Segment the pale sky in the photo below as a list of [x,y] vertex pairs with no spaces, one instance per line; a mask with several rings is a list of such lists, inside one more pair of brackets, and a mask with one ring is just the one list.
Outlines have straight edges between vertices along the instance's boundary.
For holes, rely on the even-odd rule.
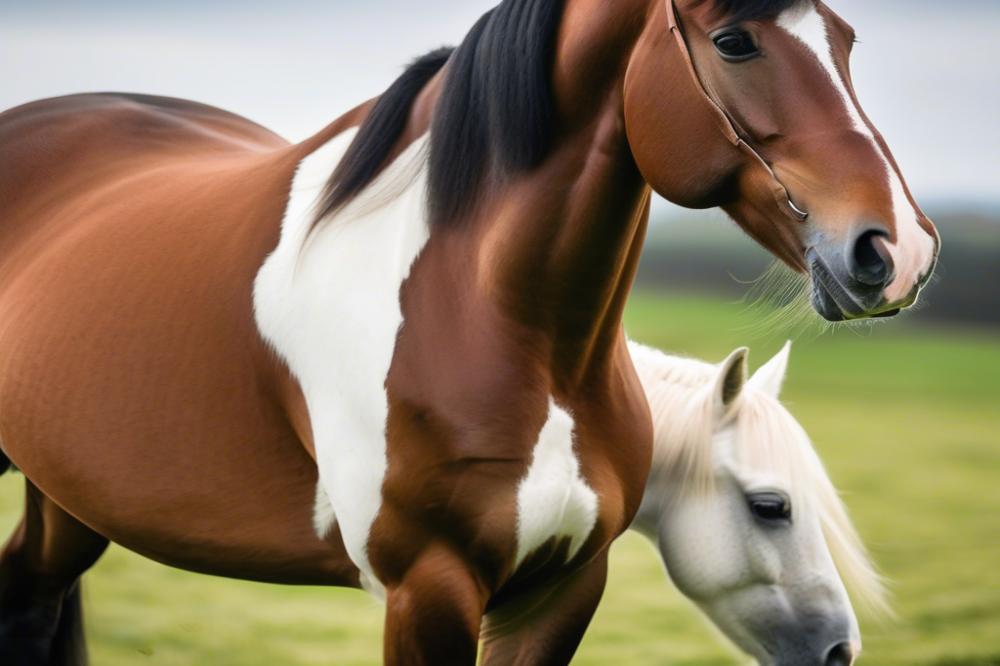
[[[186,97],[226,108],[262,123],[295,141],[309,135],[355,104],[384,90],[409,59],[436,46],[457,43],[478,16],[493,4],[490,0],[315,0],[276,2],[261,0],[175,0],[168,3],[97,0],[80,3],[67,0],[0,0],[0,109],[39,98],[75,92],[117,90]],[[1000,67],[996,64],[1000,34],[1000,0],[828,0],[828,4],[855,25],[861,39],[854,60],[856,85],[866,110],[887,138],[920,200],[1000,204]]]

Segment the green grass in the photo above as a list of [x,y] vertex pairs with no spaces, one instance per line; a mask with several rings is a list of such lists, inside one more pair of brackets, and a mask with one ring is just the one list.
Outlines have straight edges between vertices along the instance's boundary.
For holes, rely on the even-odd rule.
[[[877,665],[983,666],[1000,664],[1000,344],[995,333],[915,329],[903,320],[865,329],[801,336],[796,342],[785,399],[813,437],[873,553],[891,582],[899,618],[882,624],[863,621],[866,663]],[[114,547],[85,579],[87,609],[94,665],[216,665],[376,664],[380,658],[381,607],[363,594],[351,591],[265,586],[199,576],[162,567]],[[670,663],[690,666],[740,663],[691,607],[670,586],[652,549],[638,537],[627,536],[614,547],[608,593],[576,662],[584,665]],[[751,345],[753,366],[764,362],[785,340],[780,334],[750,334],[757,316],[737,305],[701,297],[635,295],[628,314],[629,333],[641,340],[703,359],[720,360],[736,346]],[[0,482],[0,529],[11,530],[20,512],[20,478],[10,474]]]

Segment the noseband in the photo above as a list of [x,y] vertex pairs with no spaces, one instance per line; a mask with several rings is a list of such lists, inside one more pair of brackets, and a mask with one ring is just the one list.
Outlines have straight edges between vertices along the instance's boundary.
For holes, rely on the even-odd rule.
[[771,189],[779,210],[795,220],[804,223],[808,218],[808,213],[801,210],[791,201],[788,191],[780,181],[767,161],[743,138],[734,121],[721,102],[710,94],[696,70],[690,50],[679,24],[674,0],[665,0],[669,30],[673,34],[695,86],[712,110],[721,131],[727,140],[765,170],[772,183]]

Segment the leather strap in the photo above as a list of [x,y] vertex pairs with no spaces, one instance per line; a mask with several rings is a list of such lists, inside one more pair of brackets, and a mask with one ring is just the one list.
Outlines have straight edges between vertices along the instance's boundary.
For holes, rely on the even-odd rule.
[[772,192],[780,210],[793,219],[804,223],[808,218],[808,214],[796,208],[791,201],[787,190],[778,179],[772,168],[760,154],[744,140],[736,125],[722,103],[716,99],[709,93],[697,72],[687,43],[679,24],[674,0],[665,0],[669,31],[674,37],[696,88],[705,100],[715,116],[720,130],[729,142],[746,154],[763,168],[772,182]]

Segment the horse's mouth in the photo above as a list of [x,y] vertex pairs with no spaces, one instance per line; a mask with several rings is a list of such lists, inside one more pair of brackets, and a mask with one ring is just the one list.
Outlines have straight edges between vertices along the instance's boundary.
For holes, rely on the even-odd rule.
[[887,318],[896,316],[902,311],[901,307],[883,305],[882,309],[865,307],[858,299],[835,275],[815,249],[810,249],[806,255],[813,286],[812,302],[815,309],[827,321],[838,322],[869,318]]
[[864,309],[833,274],[815,249],[810,249],[807,253],[807,261],[813,284],[813,305],[817,312],[826,320],[832,322],[839,322],[864,316]]

